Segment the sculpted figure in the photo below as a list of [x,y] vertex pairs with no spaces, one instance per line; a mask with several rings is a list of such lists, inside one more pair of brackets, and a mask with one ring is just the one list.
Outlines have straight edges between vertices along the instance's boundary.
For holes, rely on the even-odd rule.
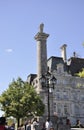
[[39,32],[42,33],[43,31],[44,24],[42,24],[44,23],[40,24],[39,28]]

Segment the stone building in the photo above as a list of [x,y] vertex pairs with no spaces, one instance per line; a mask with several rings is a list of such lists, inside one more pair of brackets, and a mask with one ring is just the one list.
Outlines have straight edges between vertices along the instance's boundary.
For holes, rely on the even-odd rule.
[[47,57],[47,39],[49,35],[49,34],[44,33],[43,30],[44,24],[41,24],[39,28],[39,32],[35,35],[35,39],[37,42],[37,74],[32,74],[28,75],[27,80],[30,84],[31,84],[36,88],[37,92],[41,94],[43,101],[45,105],[45,114],[47,114],[47,101],[48,103],[47,96],[48,96],[46,90],[44,89],[39,81],[40,76],[44,75],[47,71],[47,67],[49,71],[57,80],[57,81],[54,87],[54,89],[50,94],[50,114],[52,117],[55,113],[58,117],[66,117],[70,119],[72,124],[75,124],[77,119],[79,119],[84,125],[84,78],[77,77],[76,74],[77,73],[82,70],[83,67],[84,69],[84,59],[82,58],[78,58],[75,53],[75,51],[73,56],[69,59],[67,59],[66,49],[67,45],[65,44],[60,48],[61,50],[61,55],[63,56],[59,57],[51,56],[48,60]]

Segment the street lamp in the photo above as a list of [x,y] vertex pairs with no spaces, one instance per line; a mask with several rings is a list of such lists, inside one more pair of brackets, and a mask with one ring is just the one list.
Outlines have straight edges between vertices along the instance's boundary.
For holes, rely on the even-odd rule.
[[45,73],[47,74],[41,76],[39,80],[42,86],[43,89],[44,87],[47,88],[48,97],[47,101],[48,100],[47,104],[48,103],[47,107],[48,105],[48,119],[50,119],[50,97],[49,92],[50,94],[50,89],[54,89],[54,85],[56,84],[57,79],[49,72]]

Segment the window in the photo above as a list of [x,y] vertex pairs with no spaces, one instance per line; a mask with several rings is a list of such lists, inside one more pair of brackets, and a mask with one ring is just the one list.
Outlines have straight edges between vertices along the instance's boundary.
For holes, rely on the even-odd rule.
[[78,115],[79,113],[79,109],[78,105],[75,105],[74,111],[75,109],[75,114]]
[[61,98],[61,94],[59,90],[56,92],[56,98],[59,99]]
[[64,108],[64,114],[68,114],[68,107],[65,103]]
[[64,99],[68,99],[68,92],[64,91],[63,93],[63,97]]
[[58,104],[57,106],[57,110],[58,114],[61,114],[61,107],[62,109],[61,104]]
[[56,111],[56,103],[54,101],[54,111]]
[[78,97],[76,96],[79,95],[75,92],[72,92],[72,99],[77,100]]
[[83,93],[80,97],[83,102],[84,100],[84,96]]
[[62,65],[61,63],[57,65],[57,72],[59,73],[63,73],[64,72],[63,63]]

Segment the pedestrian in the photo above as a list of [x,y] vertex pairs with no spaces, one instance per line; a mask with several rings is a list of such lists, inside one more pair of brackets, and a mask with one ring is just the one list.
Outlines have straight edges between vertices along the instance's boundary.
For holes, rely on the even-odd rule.
[[26,130],[31,130],[31,120],[29,120],[27,125],[26,126]]
[[0,117],[0,130],[7,130],[9,129],[5,126],[7,125],[6,118],[4,117]]
[[81,120],[77,120],[76,123],[76,128],[83,128],[83,126],[80,121]]
[[47,118],[45,124],[46,130],[48,130],[52,127],[52,123],[49,118]]
[[13,123],[9,128],[9,130],[15,130],[15,124]]
[[45,123],[45,121],[42,126],[42,129],[40,130],[46,130]]
[[52,128],[51,126],[50,130],[54,130],[53,126]]
[[71,124],[70,119],[66,119],[66,125],[70,127],[68,128],[71,128]]
[[22,123],[20,128],[22,129],[20,130],[25,130],[25,127]]
[[39,121],[38,123],[37,118],[35,118],[33,122],[33,130],[39,130]]

